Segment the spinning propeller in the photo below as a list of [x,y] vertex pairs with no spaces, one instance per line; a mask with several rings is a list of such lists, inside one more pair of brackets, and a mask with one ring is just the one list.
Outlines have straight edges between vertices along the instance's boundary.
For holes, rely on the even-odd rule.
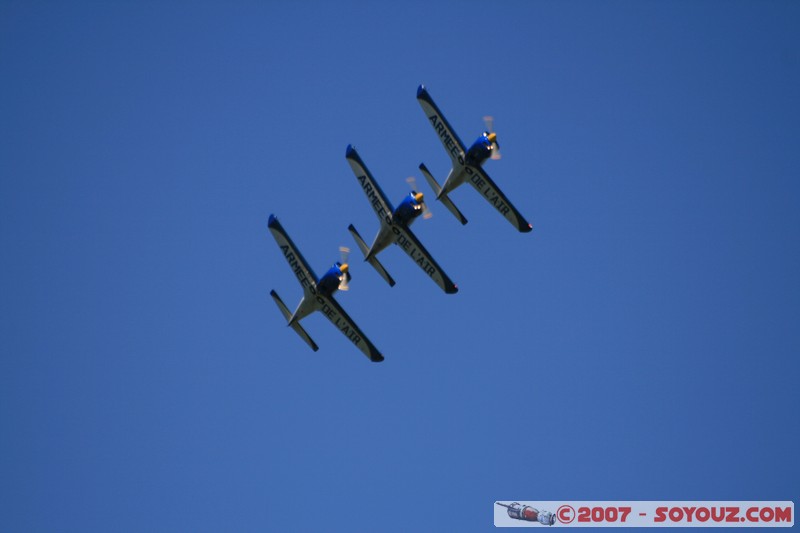
[[429,219],[434,215],[429,209],[426,202],[424,200],[424,195],[420,192],[416,192],[418,191],[415,178],[411,176],[405,179],[411,188],[417,202],[422,205],[423,209],[422,216],[425,219]]
[[501,159],[500,149],[499,145],[496,140],[496,134],[493,128],[493,116],[484,116],[483,118],[486,125],[487,130],[489,133],[489,140],[493,143],[493,148],[492,152],[491,159],[496,160]]
[[350,249],[346,247],[340,247],[339,250],[341,255],[340,268],[342,275],[338,289],[338,290],[345,291],[349,290],[348,280],[349,276],[349,266],[348,261],[349,257]]

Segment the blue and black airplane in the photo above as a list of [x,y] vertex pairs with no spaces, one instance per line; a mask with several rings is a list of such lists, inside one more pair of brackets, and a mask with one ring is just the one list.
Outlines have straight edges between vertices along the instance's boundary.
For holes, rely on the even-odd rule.
[[417,99],[452,162],[452,169],[441,188],[423,163],[418,166],[436,195],[436,199],[442,202],[447,208],[462,224],[466,224],[467,220],[450,200],[448,194],[467,181],[505,218],[521,232],[531,232],[532,226],[512,204],[481,167],[488,158],[498,159],[499,146],[494,132],[484,131],[467,150],[424,86],[420,85],[417,91]]
[[271,289],[270,293],[289,325],[313,350],[317,351],[318,347],[301,325],[299,321],[317,310],[329,320],[357,347],[373,362],[380,362],[384,360],[383,356],[358,327],[334,298],[333,294],[338,290],[346,290],[351,277],[348,264],[344,261],[335,263],[321,278],[317,277],[275,216],[270,214],[268,226],[280,249],[303,289],[304,295],[295,311],[291,313],[275,291]]
[[420,216],[424,217],[427,210],[422,193],[414,190],[403,198],[399,205],[395,208],[391,204],[355,149],[349,144],[346,151],[346,157],[358,181],[380,222],[380,230],[369,248],[351,223],[348,228],[366,259],[387,282],[390,286],[394,286],[395,282],[375,256],[394,243],[408,255],[445,293],[452,294],[457,292],[458,288],[450,279],[410,229],[411,224]]

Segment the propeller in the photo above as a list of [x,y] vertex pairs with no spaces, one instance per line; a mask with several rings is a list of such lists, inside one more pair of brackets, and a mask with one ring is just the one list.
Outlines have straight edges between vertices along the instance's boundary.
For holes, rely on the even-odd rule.
[[424,200],[424,195],[420,192],[416,192],[418,191],[415,177],[409,176],[406,180],[415,195],[415,199],[422,205],[423,209],[422,217],[425,219],[430,219],[433,215],[433,214],[428,207],[426,202]]
[[493,143],[493,147],[491,159],[496,160],[501,159],[500,149],[499,145],[496,140],[496,134],[493,127],[493,116],[484,116],[483,118],[486,125],[487,130],[490,134],[490,139]]
[[350,277],[349,272],[349,266],[348,261],[349,257],[350,249],[346,247],[340,247],[339,249],[341,257],[340,265],[340,269],[343,275],[342,276],[338,289],[342,291],[346,291],[349,290],[348,279]]

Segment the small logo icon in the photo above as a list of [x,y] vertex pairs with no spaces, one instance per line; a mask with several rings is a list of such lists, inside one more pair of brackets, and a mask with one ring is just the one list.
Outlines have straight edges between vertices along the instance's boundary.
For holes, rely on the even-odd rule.
[[555,523],[556,517],[553,513],[546,511],[541,511],[532,507],[525,505],[524,506],[517,502],[506,504],[497,501],[496,504],[506,508],[508,514],[511,518],[521,520],[533,522],[538,522],[543,525],[547,525],[551,526]]
[[568,524],[572,522],[575,518],[575,512],[574,508],[569,505],[561,505],[556,512],[556,514],[558,519],[561,523]]

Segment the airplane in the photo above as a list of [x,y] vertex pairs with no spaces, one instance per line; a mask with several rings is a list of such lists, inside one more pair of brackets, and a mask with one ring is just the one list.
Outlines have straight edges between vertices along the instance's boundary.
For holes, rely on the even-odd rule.
[[426,211],[423,194],[413,190],[394,209],[352,145],[347,146],[346,157],[361,187],[364,191],[370,204],[380,220],[380,229],[371,247],[367,247],[365,242],[351,223],[348,228],[365,257],[365,261],[371,264],[390,286],[394,286],[395,282],[375,256],[394,242],[447,294],[457,293],[458,288],[436,262],[411,231],[409,226]]
[[489,157],[497,158],[500,149],[494,131],[483,131],[468,151],[431,97],[424,85],[419,85],[417,92],[417,99],[445,149],[452,161],[453,165],[447,178],[441,187],[423,163],[418,166],[436,195],[436,199],[442,202],[445,206],[463,225],[467,223],[466,219],[448,197],[451,192],[467,181],[514,226],[521,232],[530,232],[532,227],[512,204],[481,167]]
[[270,214],[268,226],[279,247],[304,290],[304,295],[295,311],[291,313],[275,291],[271,289],[270,293],[289,325],[308,345],[315,352],[319,348],[298,322],[315,311],[319,311],[327,318],[357,347],[373,362],[383,362],[384,357],[362,332],[333,297],[335,290],[347,290],[351,275],[345,259],[341,262],[336,262],[320,279],[316,276],[276,217]]

